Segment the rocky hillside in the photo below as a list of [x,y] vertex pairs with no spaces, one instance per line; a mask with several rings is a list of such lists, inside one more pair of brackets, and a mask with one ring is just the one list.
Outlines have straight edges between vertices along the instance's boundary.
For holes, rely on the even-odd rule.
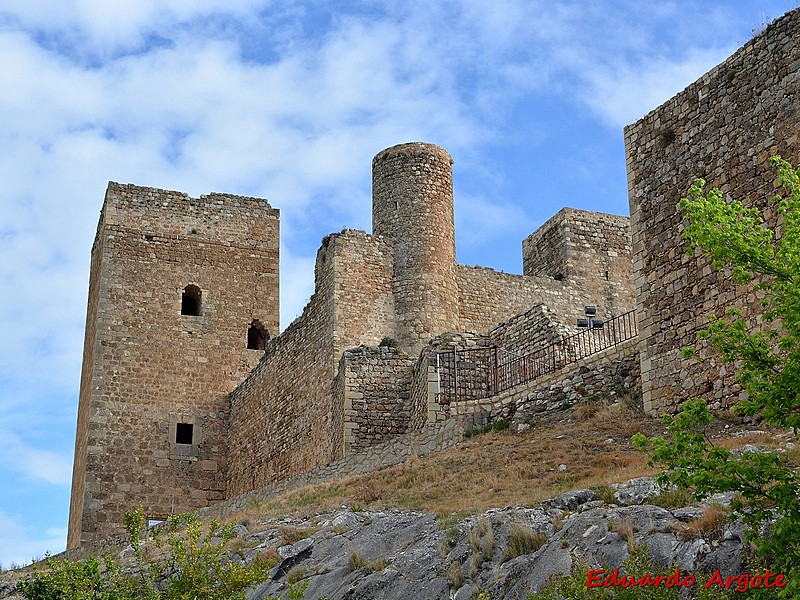
[[[741,525],[727,519],[728,497],[716,497],[701,505],[691,505],[685,494],[658,489],[644,458],[629,447],[630,434],[640,431],[653,434],[661,425],[617,406],[569,410],[532,424],[523,433],[491,432],[475,436],[457,448],[376,472],[306,488],[252,504],[245,510],[225,517],[236,526],[231,559],[249,561],[258,555],[272,559],[271,579],[250,591],[249,599],[289,598],[307,583],[305,599],[470,598],[486,591],[490,598],[525,598],[546,586],[551,577],[585,566],[615,568],[632,556],[649,556],[653,564],[644,566],[643,576],[652,569],[680,567],[684,571],[720,571],[723,576],[741,574],[747,549]],[[763,447],[781,448],[794,463],[796,450],[786,435],[755,431],[741,423],[717,423],[717,443],[753,450]],[[13,582],[25,573],[6,573],[0,585],[0,598],[15,598]],[[133,549],[118,547],[112,551],[128,562]],[[610,483],[634,477],[625,484]]]
[[[722,574],[740,574],[744,553],[743,530],[739,524],[726,522],[727,497],[716,498],[710,503],[671,510],[643,502],[650,498],[665,499],[651,478],[641,478],[616,487],[611,498],[600,499],[596,492],[588,489],[565,493],[534,508],[508,508],[493,510],[453,523],[438,521],[434,515],[393,510],[355,512],[346,508],[310,521],[283,520],[251,534],[243,525],[238,530],[248,549],[244,554],[248,559],[275,546],[281,559],[272,571],[272,579],[252,591],[248,598],[259,600],[273,596],[288,597],[288,583],[308,580],[307,598],[349,599],[470,598],[480,591],[487,591],[492,599],[528,598],[528,594],[543,589],[554,574],[568,574],[581,562],[613,568],[621,565],[636,547],[646,548],[655,565],[667,568],[675,565],[686,571],[719,569]],[[309,536],[286,545],[286,535],[292,533]]]

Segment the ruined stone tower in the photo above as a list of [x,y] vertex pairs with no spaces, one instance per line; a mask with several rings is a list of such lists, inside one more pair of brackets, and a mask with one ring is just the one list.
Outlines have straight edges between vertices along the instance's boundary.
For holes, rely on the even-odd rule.
[[229,393],[249,373],[261,357],[267,339],[279,332],[279,212],[262,199],[213,194],[194,199],[182,193],[109,183],[92,252],[89,293],[68,537],[69,549],[121,531],[124,512],[141,504],[147,517],[158,518],[195,509],[225,497]]
[[389,148],[376,155],[372,165],[373,187],[373,234],[383,236],[393,248],[393,289],[398,337],[401,344],[412,352],[418,352],[431,337],[446,331],[457,331],[459,326],[458,287],[456,260],[452,172],[452,160],[447,151],[431,143],[406,143]]

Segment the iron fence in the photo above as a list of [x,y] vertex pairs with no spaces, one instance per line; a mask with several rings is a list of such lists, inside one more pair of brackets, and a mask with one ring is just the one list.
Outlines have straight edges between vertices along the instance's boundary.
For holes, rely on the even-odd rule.
[[524,356],[518,356],[498,346],[445,351],[437,353],[435,357],[439,381],[439,404],[488,398],[515,386],[555,372],[564,367],[596,353],[619,344],[638,335],[634,311],[630,311],[606,321],[603,327],[583,330]]

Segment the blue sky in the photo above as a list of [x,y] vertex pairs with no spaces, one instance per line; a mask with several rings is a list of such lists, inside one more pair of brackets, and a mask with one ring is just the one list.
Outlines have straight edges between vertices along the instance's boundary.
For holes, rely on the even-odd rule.
[[628,209],[622,130],[725,58],[771,20],[798,4],[787,0],[688,1],[434,0],[323,2],[244,0],[1,0],[0,5],[0,233],[0,446],[0,563],[5,566],[64,549],[65,543],[90,251],[105,188],[108,180],[185,191],[193,196],[214,191],[266,197],[282,212],[282,325],[298,315],[313,289],[313,259],[322,236],[345,227],[370,229],[370,163],[382,148],[406,141],[428,141],[446,147],[454,158],[458,261],[521,272],[521,240],[564,205],[627,215]]

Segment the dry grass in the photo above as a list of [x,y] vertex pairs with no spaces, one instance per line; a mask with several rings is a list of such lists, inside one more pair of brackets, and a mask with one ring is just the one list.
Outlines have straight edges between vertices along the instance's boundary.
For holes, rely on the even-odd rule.
[[507,561],[522,555],[533,553],[547,542],[547,535],[541,532],[534,532],[530,526],[520,523],[512,523],[509,529],[508,544],[503,553],[503,562]]
[[281,526],[279,529],[279,533],[282,545],[290,545],[308,537],[317,531],[318,531],[318,528],[299,528],[291,526]]
[[378,560],[374,562],[370,562],[365,559],[355,550],[351,550],[348,559],[348,571],[351,572],[361,571],[366,574],[380,571],[386,568],[386,560]]
[[[630,436],[637,432],[654,433],[660,430],[660,421],[643,418],[618,407],[603,407],[579,422],[570,412],[550,415],[524,433],[491,432],[471,438],[454,449],[420,458],[414,457],[402,464],[368,474],[350,477],[335,482],[307,487],[275,497],[256,506],[250,506],[235,517],[255,520],[289,514],[304,517],[334,510],[345,504],[374,509],[392,507],[463,516],[482,512],[491,507],[513,505],[528,506],[571,489],[601,486],[656,472],[647,467],[647,459],[629,445]],[[567,471],[558,472],[558,464],[567,464]]]
[[629,552],[635,550],[637,546],[635,539],[635,535],[632,524],[625,520],[609,523],[609,530],[613,530],[622,539],[626,542]]
[[705,508],[704,512],[699,518],[692,521],[680,528],[679,533],[686,539],[715,539],[720,538],[729,514],[728,510],[717,504],[711,504]]
[[[396,508],[427,511],[439,515],[441,528],[445,530],[466,516],[501,506],[529,506],[569,490],[581,488],[605,489],[608,484],[656,473],[658,469],[647,467],[647,457],[631,447],[630,438],[637,431],[650,435],[664,432],[660,419],[651,419],[625,407],[623,402],[607,407],[598,402],[578,417],[575,411],[547,413],[527,431],[519,434],[492,431],[472,438],[453,449],[420,458],[414,457],[401,464],[372,473],[350,477],[330,483],[308,486],[251,506],[229,518],[259,520],[287,515],[303,518],[335,510],[346,505],[369,509]],[[747,436],[717,441],[722,446],[734,446],[750,443],[764,447],[767,436]],[[558,471],[558,464],[567,464],[567,471]]]
[[465,581],[461,565],[457,562],[450,562],[445,573],[445,577],[453,590],[458,590],[464,585]]
[[482,563],[487,560],[491,559],[494,551],[494,536],[491,524],[492,523],[482,517],[475,526],[471,530],[469,536],[469,542],[472,552],[472,559],[471,564],[473,577],[477,574]]

